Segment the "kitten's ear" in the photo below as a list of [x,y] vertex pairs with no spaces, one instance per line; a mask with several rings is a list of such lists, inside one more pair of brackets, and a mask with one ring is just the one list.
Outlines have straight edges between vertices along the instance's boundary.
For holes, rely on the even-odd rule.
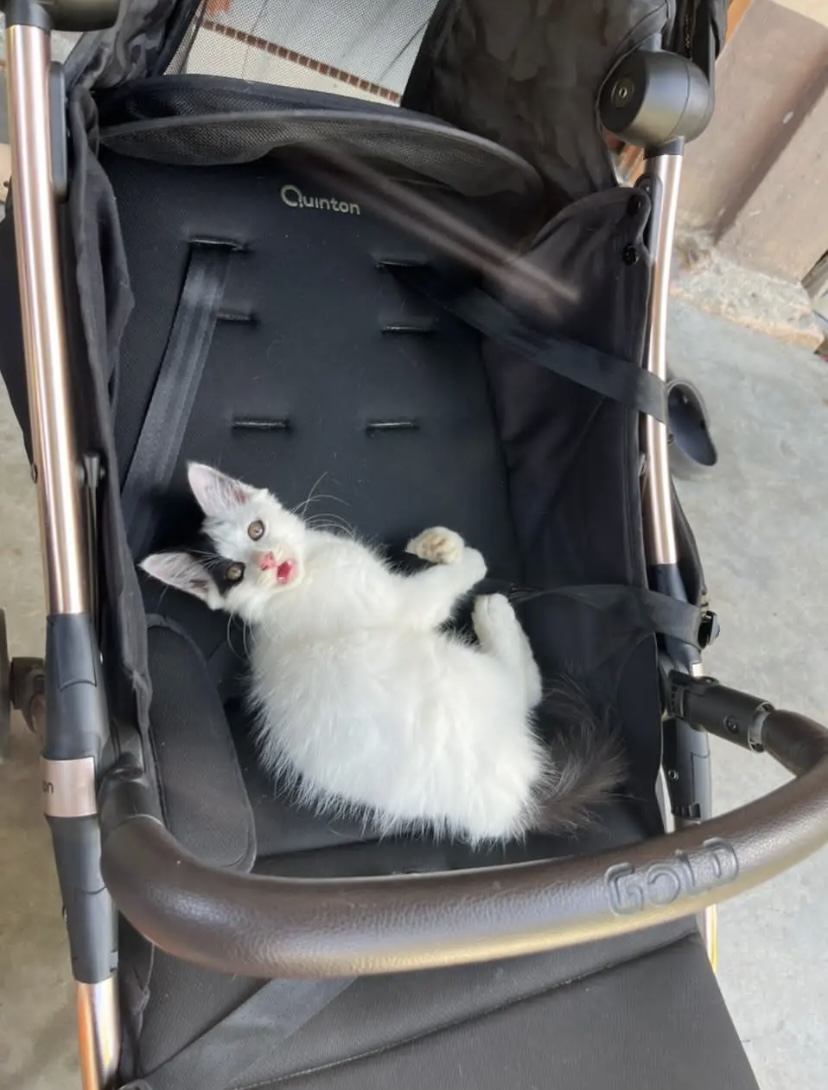
[[193,557],[186,553],[170,553],[153,554],[145,558],[139,565],[145,572],[162,582],[206,601],[212,586],[212,580],[206,569]]
[[205,515],[212,516],[224,514],[248,502],[255,495],[256,490],[245,484],[224,474],[213,468],[200,463],[190,462],[188,466],[188,478],[191,490]]

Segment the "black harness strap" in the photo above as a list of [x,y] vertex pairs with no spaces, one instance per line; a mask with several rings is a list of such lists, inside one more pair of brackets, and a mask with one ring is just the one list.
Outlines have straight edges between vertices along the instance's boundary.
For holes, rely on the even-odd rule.
[[218,240],[194,240],[170,335],[122,491],[122,506],[130,551],[138,559],[152,543],[156,517],[152,496],[166,491],[171,481],[204,369],[223,296],[230,255],[243,249],[237,243]]
[[394,266],[395,277],[492,341],[515,353],[523,356],[554,373],[632,409],[651,416],[663,423],[667,422],[667,401],[665,383],[655,375],[631,361],[609,355],[586,345],[554,335],[532,325],[482,289],[462,287],[430,267]]
[[668,636],[694,646],[699,646],[702,613],[698,607],[649,589],[626,585],[607,584],[555,587],[547,589],[526,588],[511,584],[498,584],[494,581],[486,580],[481,589],[485,592],[501,590],[517,605],[543,597],[565,597],[599,610],[609,611],[632,630]]
[[225,1018],[143,1079],[126,1085],[122,1090],[222,1090],[262,1084],[267,1078],[267,1064],[274,1051],[301,1030],[353,982],[354,978],[322,980],[272,980],[263,986]]

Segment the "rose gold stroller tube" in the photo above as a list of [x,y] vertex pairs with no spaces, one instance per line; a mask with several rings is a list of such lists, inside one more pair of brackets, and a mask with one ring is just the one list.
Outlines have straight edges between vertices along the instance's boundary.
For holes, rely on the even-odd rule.
[[80,1062],[83,1090],[107,1090],[115,1084],[120,1050],[120,1024],[117,1016],[118,1008],[117,981],[114,975],[104,981],[92,984],[80,983],[76,984],[76,1001]]
[[50,38],[47,26],[32,4],[31,26],[21,18],[8,20],[6,46],[12,163],[12,194],[34,471],[37,486],[46,597],[48,605],[47,676],[61,673],[60,661],[50,669],[49,646],[64,653],[63,668],[73,670],[72,685],[57,677],[47,695],[47,722],[43,767],[45,811],[50,824],[67,917],[76,986],[82,1083],[84,1090],[111,1090],[117,1077],[120,1025],[114,969],[114,918],[111,903],[100,879],[100,834],[94,809],[96,764],[108,726],[94,629],[89,618],[88,572],[81,489],[83,483],[74,430],[72,395],[61,285],[56,198],[52,169]]
[[48,33],[35,26],[13,26],[7,32],[7,55],[14,212],[33,452],[40,516],[46,594],[50,613],[84,613],[88,607],[79,470],[73,430],[66,336],[61,292],[56,209],[52,183],[49,102],[50,46]]
[[[648,179],[653,206],[649,244],[653,262],[653,269],[649,311],[646,368],[665,382],[667,377],[666,336],[671,261],[682,161],[681,151],[674,153],[656,153],[646,161],[644,177]],[[669,463],[667,426],[651,416],[644,416],[642,444],[646,460],[643,500],[648,561],[651,566],[675,565],[678,559],[673,515],[673,505]]]
[[[645,158],[643,177],[653,204],[649,242],[653,266],[648,318],[646,368],[664,382],[667,378],[666,341],[671,266],[682,164],[682,149],[680,145],[674,150],[659,150]],[[651,570],[665,574],[677,565],[678,560],[669,459],[667,425],[648,415],[644,417],[642,425],[642,448],[646,461],[642,498],[647,557]],[[717,919],[715,906],[708,906],[700,920],[701,927],[709,958],[715,970],[717,963]],[[701,661],[687,661],[683,665],[695,677],[702,673]],[[699,819],[689,820],[676,817],[676,828],[684,828],[697,824]],[[706,749],[708,740],[701,735],[696,741]]]

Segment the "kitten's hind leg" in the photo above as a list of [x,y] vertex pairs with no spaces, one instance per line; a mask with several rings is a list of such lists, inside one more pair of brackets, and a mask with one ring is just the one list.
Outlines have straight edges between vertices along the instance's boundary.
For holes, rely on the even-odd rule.
[[527,706],[530,710],[539,704],[542,696],[542,679],[528,639],[509,601],[505,596],[497,594],[478,597],[474,606],[472,618],[474,629],[483,652],[491,655],[497,659],[513,674],[525,693]]

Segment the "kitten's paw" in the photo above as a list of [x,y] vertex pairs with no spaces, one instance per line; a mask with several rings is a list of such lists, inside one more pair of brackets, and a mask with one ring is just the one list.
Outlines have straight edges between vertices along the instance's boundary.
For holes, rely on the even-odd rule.
[[457,564],[462,560],[465,550],[465,545],[461,536],[455,532],[441,527],[435,527],[426,530],[410,541],[406,548],[406,552],[431,563],[452,565]]
[[474,630],[480,641],[486,643],[498,634],[503,634],[505,630],[515,628],[517,624],[517,619],[513,607],[507,598],[501,594],[480,596],[476,598],[473,609],[472,618]]
[[462,558],[461,562],[468,573],[472,586],[478,583],[484,579],[487,573],[487,565],[481,553],[477,550],[466,546]]

